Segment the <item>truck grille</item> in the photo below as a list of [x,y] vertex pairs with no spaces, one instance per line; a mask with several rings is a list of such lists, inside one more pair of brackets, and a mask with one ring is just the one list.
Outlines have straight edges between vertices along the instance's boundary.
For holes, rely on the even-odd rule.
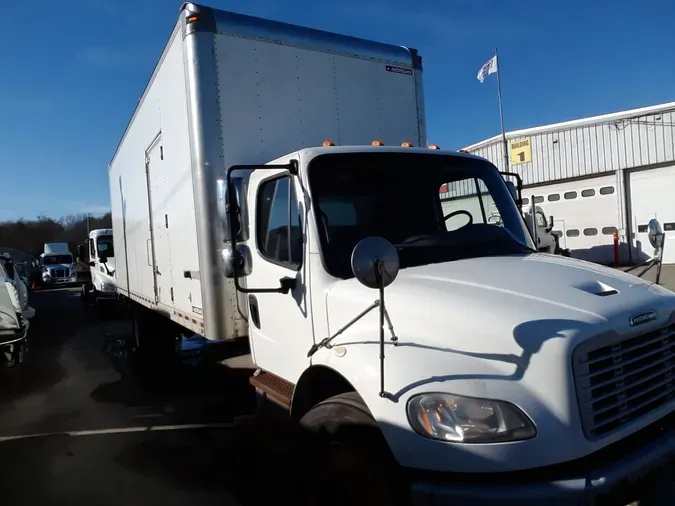
[[573,352],[573,367],[583,429],[588,440],[597,440],[625,426],[660,407],[675,400],[675,325],[672,318],[668,326],[648,333],[629,338],[619,339],[614,335],[603,335],[579,345]]
[[51,272],[53,272],[53,276],[57,278],[65,278],[66,276],[66,271],[63,269],[55,269]]

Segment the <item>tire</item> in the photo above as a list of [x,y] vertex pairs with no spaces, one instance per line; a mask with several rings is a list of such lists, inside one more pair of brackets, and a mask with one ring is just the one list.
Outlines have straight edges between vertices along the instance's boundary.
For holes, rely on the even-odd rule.
[[155,367],[162,367],[173,363],[175,356],[175,340],[171,334],[171,330],[164,317],[158,315],[150,310],[134,308],[132,324],[134,344],[143,363]]
[[80,297],[82,304],[87,305],[88,305],[88,292],[86,283],[81,285]]
[[337,506],[342,505],[356,506],[376,504],[380,506],[409,506],[409,489],[401,476],[400,470],[377,424],[360,396],[355,391],[332,397],[316,405],[299,422],[310,442],[305,449],[309,453],[308,458],[311,468],[306,471],[312,477],[302,481],[308,488],[302,502],[307,505]]

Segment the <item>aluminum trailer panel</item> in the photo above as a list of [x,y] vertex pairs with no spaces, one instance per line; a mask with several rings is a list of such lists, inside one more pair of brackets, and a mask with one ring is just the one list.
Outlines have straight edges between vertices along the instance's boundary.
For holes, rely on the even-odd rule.
[[246,322],[237,310],[237,296],[231,281],[222,276],[219,255],[224,243],[217,208],[216,181],[231,164],[261,164],[306,147],[319,146],[328,139],[339,145],[368,145],[377,138],[395,146],[406,140],[424,146],[426,138],[420,59],[415,50],[285,24],[184,3],[179,20],[110,165],[109,173],[119,292],[148,307],[165,312],[182,325],[211,339],[225,339],[247,334]]

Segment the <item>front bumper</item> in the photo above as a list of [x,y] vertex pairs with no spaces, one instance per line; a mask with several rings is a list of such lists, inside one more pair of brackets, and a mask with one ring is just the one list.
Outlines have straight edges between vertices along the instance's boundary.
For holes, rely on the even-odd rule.
[[516,505],[520,506],[615,505],[625,505],[644,498],[644,493],[656,497],[669,497],[663,504],[675,504],[675,412],[627,439],[586,458],[573,462],[544,469],[480,477],[473,475],[465,477],[457,476],[450,481],[441,479],[433,480],[419,479],[412,482],[412,498],[415,506],[469,505],[473,506]]
[[76,276],[58,278],[54,277],[43,277],[43,283],[50,286],[62,285],[77,284],[78,280],[77,276]]
[[8,346],[14,344],[20,343],[26,339],[26,333],[25,329],[0,329],[0,347]]

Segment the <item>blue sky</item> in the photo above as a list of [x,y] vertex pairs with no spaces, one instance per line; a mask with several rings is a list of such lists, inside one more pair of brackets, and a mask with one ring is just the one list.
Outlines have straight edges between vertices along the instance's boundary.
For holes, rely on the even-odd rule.
[[[510,130],[675,100],[675,67],[672,63],[675,35],[668,20],[675,19],[675,2],[648,0],[583,1],[549,2],[542,0],[420,0],[416,4],[401,0],[345,0],[323,4],[306,0],[208,0],[210,6],[417,48],[424,58],[426,99],[429,140],[446,148],[458,148],[499,133],[495,75],[480,84],[475,77],[481,65],[491,57],[495,47],[499,47],[506,129]],[[109,207],[107,165],[176,18],[180,0],[35,0],[28,2],[13,2],[0,33],[4,57],[0,89],[0,221],[45,214],[56,218],[73,213],[102,213]]]

